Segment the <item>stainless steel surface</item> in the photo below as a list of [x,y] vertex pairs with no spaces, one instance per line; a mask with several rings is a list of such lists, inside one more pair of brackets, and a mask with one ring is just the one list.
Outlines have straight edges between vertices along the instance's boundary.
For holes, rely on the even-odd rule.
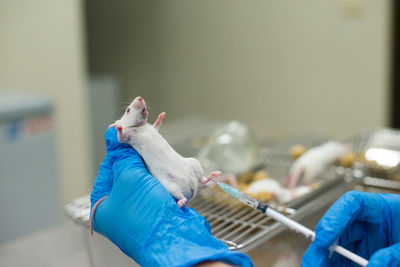
[[[381,193],[396,194],[400,194],[400,188],[397,182],[396,186],[393,187],[384,185],[383,187],[380,182],[376,184],[377,180],[368,180],[370,181],[374,181],[371,183],[366,184],[366,183],[357,184],[356,183],[352,189],[359,191],[369,192],[374,193]],[[381,181],[382,181],[382,179],[378,179]]]
[[384,148],[396,150],[400,151],[400,131],[392,129],[386,128],[379,128],[375,129],[366,129],[357,134],[348,140],[353,145],[352,149],[356,152],[362,152],[369,148]]
[[352,147],[353,151],[359,154],[362,154],[368,158],[368,152],[378,152],[374,160],[360,160],[360,159],[353,164],[353,168],[361,171],[363,177],[362,182],[366,185],[376,186],[382,188],[395,189],[399,188],[400,180],[400,131],[386,128],[380,128],[378,129],[367,129],[362,131],[348,140]]
[[385,180],[387,179],[378,178],[367,176],[362,179],[363,184],[366,186],[370,186],[379,188],[396,190],[400,191],[400,183],[399,181]]

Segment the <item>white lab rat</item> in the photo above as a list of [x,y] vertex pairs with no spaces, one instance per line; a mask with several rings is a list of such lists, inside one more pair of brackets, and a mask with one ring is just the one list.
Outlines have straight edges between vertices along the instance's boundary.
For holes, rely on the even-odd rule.
[[255,194],[257,194],[263,192],[268,192],[273,194],[275,199],[278,196],[283,194],[285,190],[287,190],[288,189],[282,187],[279,182],[278,183],[275,179],[267,178],[265,179],[259,180],[252,183],[246,188],[246,193]]
[[326,169],[329,165],[333,163],[343,155],[350,150],[350,146],[336,142],[331,141],[321,145],[317,147],[312,148],[306,152],[292,164],[289,173],[287,180],[287,184],[289,188],[294,188],[298,182],[302,175],[302,181],[307,184],[311,182]]
[[181,208],[192,199],[193,199],[197,191],[198,183],[207,184],[211,179],[220,175],[220,172],[214,171],[206,178],[203,170],[198,160],[194,158],[185,158],[178,154],[159,133],[158,129],[165,115],[164,112],[159,115],[154,125],[147,124],[147,111],[145,102],[142,97],[137,97],[129,106],[122,118],[115,123],[118,133],[118,142],[130,144],[142,157],[148,169],[153,176],[158,179],[161,183],[174,198],[178,200],[178,206]]
[[300,186],[292,189],[288,189],[282,186],[279,182],[275,180],[270,178],[266,178],[252,183],[249,186],[246,190],[246,193],[257,194],[262,192],[266,192],[271,193],[276,200],[280,202],[288,202],[293,199],[308,193],[312,190],[310,186]]

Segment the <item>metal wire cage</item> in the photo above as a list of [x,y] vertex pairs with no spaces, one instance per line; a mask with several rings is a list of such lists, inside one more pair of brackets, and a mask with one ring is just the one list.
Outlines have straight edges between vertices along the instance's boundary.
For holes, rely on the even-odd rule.
[[[283,226],[255,210],[243,205],[239,202],[217,188],[211,189],[207,188],[199,191],[199,195],[193,201],[190,205],[206,218],[210,222],[212,234],[227,244],[231,249],[247,251],[284,230]],[[343,178],[345,172],[343,168],[332,166],[319,176],[320,180],[314,190],[307,194],[296,198],[287,203],[270,202],[269,205],[293,218],[298,220],[319,209],[322,205],[326,205],[340,195],[339,191],[330,189],[335,188],[340,184],[344,182]],[[308,149],[326,142],[328,138],[315,135],[303,135],[279,143],[274,146],[266,147],[261,149],[257,158],[256,168],[264,170],[268,173],[271,178],[281,182],[286,178],[289,169],[294,160],[290,156],[289,150],[293,145],[302,144]],[[321,199],[324,194],[325,198]]]
[[400,131],[386,128],[378,128],[376,129],[366,129],[349,139],[348,141],[352,146],[353,151],[357,154],[363,156],[356,157],[356,161],[353,165],[353,168],[362,172],[362,184],[371,186],[397,190],[400,189]]
[[[252,257],[256,255],[263,264],[269,261],[257,254],[275,253],[272,246],[276,247],[276,241],[273,237],[281,239],[286,233],[281,233],[286,229],[282,225],[244,205],[217,188],[202,188],[195,199],[188,205],[195,209],[207,219],[210,224],[212,234],[228,245],[229,249],[252,253]],[[338,166],[331,166],[321,176],[321,181],[319,187],[307,194],[297,198],[287,203],[268,203],[278,210],[285,213],[294,220],[305,222],[307,226],[313,228],[317,220],[323,213],[340,195],[349,190],[356,190],[379,193],[400,193],[400,183],[388,176],[388,170],[378,173],[366,161],[360,160],[350,168],[345,168]],[[313,135],[306,135],[288,141],[272,144],[260,150],[257,164],[258,168],[267,171],[270,177],[280,180],[287,175],[288,170],[293,161],[289,155],[290,148],[297,143],[310,148],[324,143],[328,139]],[[371,148],[379,148],[400,151],[400,131],[388,129],[371,129],[362,131],[348,140],[356,153],[364,153]],[[65,205],[66,214],[76,222],[85,226],[89,225],[90,200],[88,195],[76,199]],[[96,250],[96,246],[89,241],[89,251]],[[293,249],[303,251],[299,246]],[[193,145],[187,146],[194,151]],[[308,224],[311,218],[313,218],[312,224]],[[372,176],[372,174],[379,174],[378,176]],[[287,242],[283,246],[288,247]]]
[[[210,224],[212,233],[215,237],[227,244],[230,249],[243,251],[247,251],[284,230],[283,226],[255,210],[243,205],[219,189],[206,187],[201,189],[196,197],[188,206],[196,210],[207,219]],[[332,188],[343,182],[343,176],[337,167],[332,167],[322,175],[323,181],[316,189],[307,194],[294,199],[287,203],[268,203],[273,207],[282,212],[295,219],[300,219],[308,215],[335,198],[340,194],[334,190]],[[320,138],[311,139],[311,137],[292,140],[274,148],[262,149],[258,157],[257,168],[265,170],[269,173],[270,177],[274,177],[279,181],[285,177],[293,160],[289,157],[288,148],[293,144],[305,144],[309,147],[315,146],[321,144],[324,140]],[[65,205],[66,214],[76,222],[88,226],[89,224],[90,202],[88,195],[74,200]],[[324,195],[323,201],[316,199]]]

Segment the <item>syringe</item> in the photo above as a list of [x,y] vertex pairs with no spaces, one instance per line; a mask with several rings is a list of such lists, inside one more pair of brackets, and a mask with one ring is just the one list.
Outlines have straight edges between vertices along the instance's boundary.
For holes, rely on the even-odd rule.
[[[269,217],[281,223],[291,229],[301,234],[307,238],[313,241],[315,238],[315,232],[301,224],[280,213],[269,206],[255,199],[235,188],[225,183],[221,182],[216,182],[219,187],[226,192],[232,196],[236,198],[247,205],[263,213]],[[335,244],[331,248],[331,249],[345,257],[362,266],[366,266],[369,262],[365,259],[342,247]]]

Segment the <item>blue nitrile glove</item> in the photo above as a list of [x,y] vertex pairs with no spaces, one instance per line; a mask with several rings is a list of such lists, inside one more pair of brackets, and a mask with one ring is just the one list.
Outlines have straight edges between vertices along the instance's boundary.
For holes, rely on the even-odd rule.
[[331,255],[329,248],[337,240],[338,244],[351,251],[368,260],[369,259],[368,267],[387,266],[400,266],[400,195],[390,194],[377,194],[352,191],[345,194],[338,200],[333,205],[322,218],[316,228],[316,237],[313,243],[309,247],[302,259],[302,266],[359,266],[335,252]]
[[94,215],[93,227],[95,231],[107,237],[127,255],[143,266],[191,266],[206,261],[221,261],[229,264],[241,266],[253,266],[251,260],[246,254],[230,251],[227,246],[210,235],[210,227],[206,219],[191,208],[179,208],[176,202],[166,189],[147,171],[140,155],[128,144],[119,144],[115,127],[109,127],[105,134],[107,153],[100,167],[91,196],[92,207],[102,196],[109,195],[98,207]]

